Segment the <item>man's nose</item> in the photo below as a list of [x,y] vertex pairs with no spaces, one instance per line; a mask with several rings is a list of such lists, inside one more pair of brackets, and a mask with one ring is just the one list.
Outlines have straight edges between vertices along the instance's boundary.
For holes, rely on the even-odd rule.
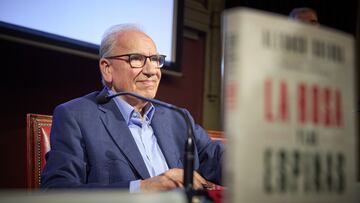
[[159,68],[155,66],[154,63],[151,62],[150,58],[147,58],[145,64],[143,68],[143,73],[146,74],[154,74],[156,73],[156,69],[157,69]]

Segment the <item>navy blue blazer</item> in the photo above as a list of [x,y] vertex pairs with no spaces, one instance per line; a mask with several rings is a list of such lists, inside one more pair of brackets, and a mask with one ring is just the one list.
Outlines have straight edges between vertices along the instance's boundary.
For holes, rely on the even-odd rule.
[[[46,155],[46,165],[41,176],[41,188],[71,188],[75,187],[114,188],[128,188],[130,181],[149,178],[150,176],[140,153],[124,118],[113,100],[101,105],[96,103],[96,97],[99,91],[57,106],[54,111],[51,133],[51,150]],[[187,134],[185,121],[178,113],[160,106],[154,105],[156,109],[151,124],[160,147],[170,168],[183,168],[183,154],[185,141]],[[210,140],[206,132],[191,119],[196,140],[195,169],[206,179],[221,185],[222,162],[224,147],[221,142]],[[105,88],[100,94],[105,93]]]

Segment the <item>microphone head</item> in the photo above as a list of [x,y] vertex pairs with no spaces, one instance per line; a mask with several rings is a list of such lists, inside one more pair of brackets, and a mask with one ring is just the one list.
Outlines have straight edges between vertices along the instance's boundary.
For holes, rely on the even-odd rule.
[[111,97],[110,99],[107,95],[105,95],[100,94],[96,96],[96,102],[99,104],[104,104],[110,101]]

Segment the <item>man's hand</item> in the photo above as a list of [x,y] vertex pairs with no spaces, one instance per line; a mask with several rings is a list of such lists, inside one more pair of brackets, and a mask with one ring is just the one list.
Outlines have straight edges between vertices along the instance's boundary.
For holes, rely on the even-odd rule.
[[[162,191],[174,189],[178,187],[183,187],[183,169],[175,168],[169,170],[162,174],[145,180],[142,180],[140,185],[141,191]],[[193,183],[194,189],[204,189],[202,188],[208,184],[208,183],[200,174],[194,171],[194,179]]]

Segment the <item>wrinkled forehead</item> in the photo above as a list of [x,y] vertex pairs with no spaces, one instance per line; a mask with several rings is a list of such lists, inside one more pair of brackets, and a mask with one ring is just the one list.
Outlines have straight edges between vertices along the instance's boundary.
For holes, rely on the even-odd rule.
[[150,54],[157,54],[157,49],[155,44],[153,40],[146,34],[140,31],[136,30],[129,30],[121,32],[117,35],[114,50],[129,53],[139,53],[147,55]]

